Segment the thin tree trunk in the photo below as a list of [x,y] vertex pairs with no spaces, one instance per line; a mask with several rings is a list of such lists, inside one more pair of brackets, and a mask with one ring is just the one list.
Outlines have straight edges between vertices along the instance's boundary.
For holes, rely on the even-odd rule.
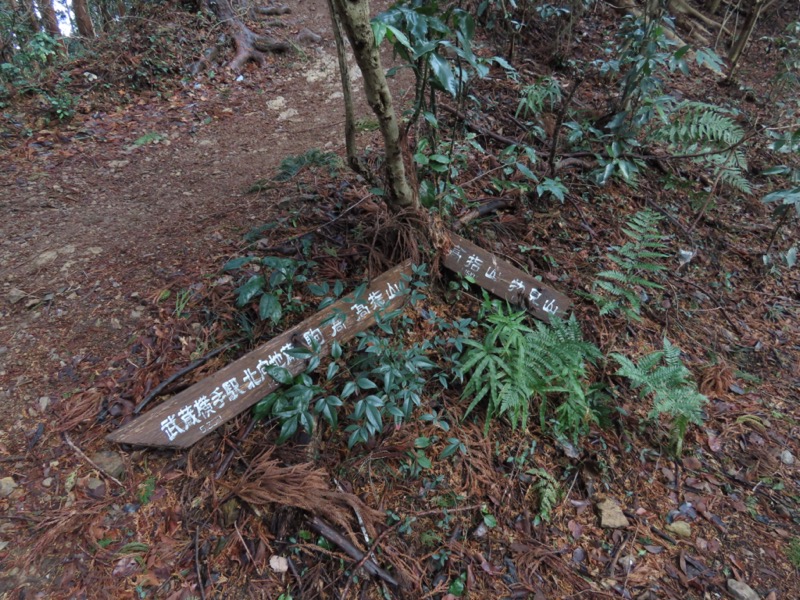
[[378,119],[385,147],[386,159],[386,198],[388,206],[396,213],[409,208],[419,209],[418,196],[409,184],[406,174],[400,138],[400,130],[390,91],[387,84],[379,53],[371,27],[368,0],[333,0],[333,5],[352,47],[356,61],[362,72],[367,101]]
[[21,0],[20,6],[24,13],[24,17],[28,24],[32,33],[37,33],[40,29],[40,25],[34,6],[33,0]]
[[72,0],[72,6],[77,28],[80,35],[86,38],[94,38],[96,34],[89,10],[88,4],[87,0]]
[[349,69],[346,52],[342,35],[342,25],[333,3],[335,0],[327,0],[337,52],[345,111],[345,134],[346,150],[348,163],[354,171],[359,172],[360,166],[356,153],[355,122],[352,95],[352,89],[349,77]]
[[61,32],[58,23],[56,13],[54,7],[53,0],[38,0],[38,5],[41,15],[42,23],[46,32],[53,37],[61,37]]
[[756,24],[764,4],[762,0],[754,0],[743,26],[741,32],[735,41],[729,55],[731,65],[728,77],[729,79],[733,77],[734,72],[737,67],[744,50],[751,37]]
[[718,11],[722,0],[707,0],[705,5],[708,12],[713,15]]

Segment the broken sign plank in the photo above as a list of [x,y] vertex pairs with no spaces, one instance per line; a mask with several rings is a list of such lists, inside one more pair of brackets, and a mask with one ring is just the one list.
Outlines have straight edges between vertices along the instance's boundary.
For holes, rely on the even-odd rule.
[[482,288],[514,304],[523,306],[537,318],[548,323],[552,315],[565,315],[571,304],[570,300],[564,295],[550,287],[543,284],[511,264],[452,232],[448,232],[452,246],[444,259],[444,264],[448,269],[473,280]]
[[291,349],[318,346],[318,356],[328,355],[333,342],[343,343],[375,323],[376,312],[386,313],[402,306],[408,289],[407,281],[411,273],[409,261],[386,272],[374,280],[362,294],[340,300],[325,309],[194,385],[107,436],[108,441],[133,445],[180,448],[186,448],[256,403],[281,385],[265,373],[266,368],[273,365],[284,367],[296,375],[306,367],[306,361],[290,356]]

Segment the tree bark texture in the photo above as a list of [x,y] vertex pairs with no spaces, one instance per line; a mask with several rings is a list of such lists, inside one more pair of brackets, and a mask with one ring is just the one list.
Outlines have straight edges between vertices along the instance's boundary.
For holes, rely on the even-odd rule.
[[732,77],[746,46],[750,39],[764,4],[763,0],[753,0],[753,3],[741,30],[732,47],[729,55],[729,59],[731,63],[730,73],[729,77]]
[[23,12],[23,16],[29,27],[32,33],[36,33],[40,30],[40,25],[35,10],[33,0],[21,0],[20,7]]
[[46,32],[53,37],[61,37],[61,32],[58,23],[56,13],[54,7],[53,0],[38,0],[38,7],[41,15],[42,23]]
[[88,4],[87,0],[72,0],[72,6],[77,28],[80,35],[86,38],[94,38],[96,34],[89,10]]
[[379,51],[371,27],[368,0],[333,0],[333,5],[352,47],[356,61],[362,72],[367,100],[378,120],[385,147],[386,161],[386,197],[388,206],[396,212],[419,207],[417,194],[408,183],[402,151],[399,124],[381,62]]

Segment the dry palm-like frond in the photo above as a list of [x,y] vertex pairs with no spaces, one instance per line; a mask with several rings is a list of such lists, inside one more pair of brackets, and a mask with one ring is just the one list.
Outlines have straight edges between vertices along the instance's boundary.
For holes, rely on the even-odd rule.
[[259,457],[255,459],[238,484],[232,491],[240,499],[252,505],[277,504],[296,508],[324,518],[336,524],[345,531],[352,531],[352,524],[356,522],[355,513],[359,515],[371,537],[375,535],[375,523],[383,520],[383,514],[369,507],[353,494],[332,490],[329,481],[329,475],[322,469],[317,469],[310,463],[286,466],[281,466],[280,461],[272,456],[273,449],[269,449]]

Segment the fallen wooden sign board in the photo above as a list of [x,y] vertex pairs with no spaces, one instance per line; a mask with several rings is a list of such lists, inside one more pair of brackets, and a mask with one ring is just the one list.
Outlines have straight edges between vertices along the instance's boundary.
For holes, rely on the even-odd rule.
[[548,323],[551,316],[565,315],[572,303],[566,296],[543,284],[511,264],[452,232],[448,232],[452,246],[444,259],[445,267],[475,281],[479,286],[496,295],[507,300],[513,304],[524,306],[533,316]]
[[342,299],[182,392],[107,436],[108,441],[126,444],[159,447],[186,448],[234,417],[255,404],[281,385],[264,372],[265,367],[276,365],[284,367],[296,375],[306,367],[306,361],[292,357],[287,352],[294,348],[319,344],[319,356],[329,355],[332,341],[345,342],[375,323],[376,312],[386,313],[402,306],[406,298],[407,282],[411,274],[410,262],[406,262],[377,277],[363,294]]
[[[134,445],[179,448],[186,448],[256,403],[281,385],[264,372],[271,364],[285,367],[296,376],[306,367],[306,361],[292,357],[288,352],[297,347],[319,346],[319,356],[329,355],[332,341],[345,342],[374,324],[377,312],[388,312],[400,307],[404,302],[411,270],[409,261],[386,272],[374,280],[363,294],[342,299],[155,408],[107,436],[108,441]],[[512,303],[525,306],[535,317],[548,322],[551,316],[565,313],[571,304],[567,297],[536,280],[516,267],[454,233],[449,233],[452,245],[443,262],[447,268],[473,280],[484,289]]]

